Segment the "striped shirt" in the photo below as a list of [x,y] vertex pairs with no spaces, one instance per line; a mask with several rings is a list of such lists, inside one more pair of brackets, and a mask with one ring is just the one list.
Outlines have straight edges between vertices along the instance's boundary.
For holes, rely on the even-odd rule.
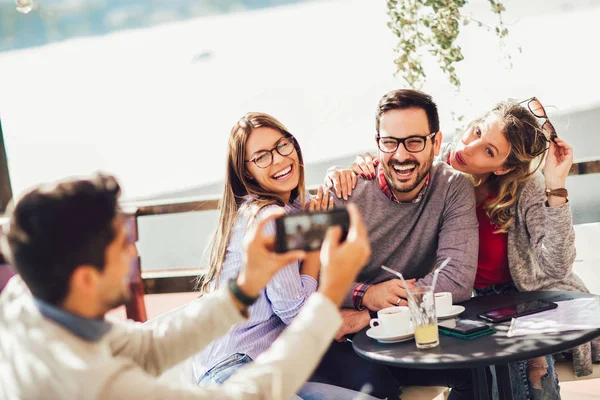
[[[300,265],[297,261],[281,268],[260,295],[258,300],[249,309],[250,318],[244,323],[235,326],[223,337],[213,342],[203,351],[195,356],[193,362],[194,375],[196,382],[204,375],[206,371],[233,354],[238,353],[248,354],[253,360],[270,346],[284,329],[300,311],[304,303],[317,288],[317,282],[313,277],[306,275],[301,275],[299,271]],[[219,278],[220,286],[237,275],[243,265],[243,240],[248,227],[249,214],[245,213],[239,216],[233,229]],[[298,199],[293,203],[285,206],[286,213],[294,213],[302,210]],[[275,234],[275,228],[273,223],[265,227],[265,234]],[[258,217],[268,210],[278,206],[267,206],[259,212]]]

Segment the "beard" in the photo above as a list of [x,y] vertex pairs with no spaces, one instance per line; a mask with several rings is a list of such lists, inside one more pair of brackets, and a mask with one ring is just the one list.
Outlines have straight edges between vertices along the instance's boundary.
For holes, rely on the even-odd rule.
[[131,292],[128,290],[126,293],[122,292],[116,297],[107,301],[105,304],[106,304],[107,311],[118,307],[126,304],[131,298]]
[[129,302],[132,297],[132,293],[129,284],[129,279],[124,279],[123,284],[119,287],[119,291],[106,296],[102,302],[104,311],[103,314],[113,309],[124,305]]
[[[416,160],[409,160],[402,162],[394,159],[390,159],[383,169],[384,175],[391,189],[398,193],[408,193],[416,189],[423,181],[431,169],[433,162],[433,151],[430,158],[423,165]],[[402,167],[414,167],[413,171],[407,179],[402,179],[402,176],[398,176],[393,166]]]

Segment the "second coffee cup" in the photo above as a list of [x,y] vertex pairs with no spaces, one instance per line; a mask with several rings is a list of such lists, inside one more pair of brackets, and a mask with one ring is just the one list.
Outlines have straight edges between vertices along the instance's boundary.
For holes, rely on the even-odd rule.
[[371,327],[381,326],[387,335],[394,335],[406,333],[409,331],[410,319],[410,311],[408,307],[402,306],[393,306],[380,310],[377,314],[378,318],[371,319],[370,324]]
[[435,292],[436,313],[438,317],[448,314],[452,311],[453,302],[452,299],[452,292],[440,292],[436,293]]

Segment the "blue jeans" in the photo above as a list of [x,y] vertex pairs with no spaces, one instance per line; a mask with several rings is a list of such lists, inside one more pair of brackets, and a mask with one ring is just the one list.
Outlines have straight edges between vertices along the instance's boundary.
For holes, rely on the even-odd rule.
[[[528,373],[528,361],[521,361],[509,363],[509,370],[512,390],[514,399],[533,400],[560,400],[560,389],[558,377],[555,371],[553,358],[550,354],[545,357],[548,366],[546,374],[541,379],[540,385],[536,388],[529,378]],[[474,289],[475,295],[480,296],[495,294],[502,294],[518,291],[513,282],[505,284],[492,286],[484,289]],[[499,398],[498,389],[495,377],[495,372],[492,367],[492,374],[494,377],[494,382],[492,388],[494,400]]]
[[538,389],[534,387],[528,376],[528,366],[527,361],[515,362],[509,364],[509,369],[510,373],[513,396],[516,399],[547,400],[560,400],[560,389],[557,375],[554,368],[554,364],[552,356],[545,356],[548,366],[546,374],[542,378]]
[[[316,383],[308,382],[298,391],[298,396],[293,396],[291,400],[353,400],[359,396],[359,392],[339,387],[321,383]],[[253,361],[248,355],[240,353],[236,353],[209,369],[197,382],[200,386],[212,383],[222,384],[238,370],[245,365]],[[362,394],[360,400],[376,400],[376,398]]]
[[210,368],[199,380],[197,384],[201,386],[210,383],[222,384],[239,369],[253,360],[248,355],[240,353],[236,353]]

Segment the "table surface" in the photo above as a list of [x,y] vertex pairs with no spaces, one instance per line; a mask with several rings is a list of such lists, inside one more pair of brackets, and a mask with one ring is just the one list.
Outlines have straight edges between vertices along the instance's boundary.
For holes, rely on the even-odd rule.
[[[503,323],[490,325],[497,331],[493,334],[470,340],[465,340],[440,334],[440,346],[426,350],[418,350],[414,340],[398,343],[388,344],[380,343],[366,335],[369,326],[356,334],[353,339],[353,349],[364,358],[391,366],[426,369],[471,368],[487,365],[501,365],[513,361],[525,360],[566,350],[589,341],[600,336],[600,329],[574,331],[557,333],[508,337],[506,335],[511,321]],[[540,291],[538,292],[522,292],[476,297],[460,304],[464,306],[466,310],[458,317],[466,319],[479,320],[477,314],[499,307],[514,305],[528,300],[543,299],[551,301],[561,301],[579,298],[598,298],[598,296],[586,293],[550,291]]]

